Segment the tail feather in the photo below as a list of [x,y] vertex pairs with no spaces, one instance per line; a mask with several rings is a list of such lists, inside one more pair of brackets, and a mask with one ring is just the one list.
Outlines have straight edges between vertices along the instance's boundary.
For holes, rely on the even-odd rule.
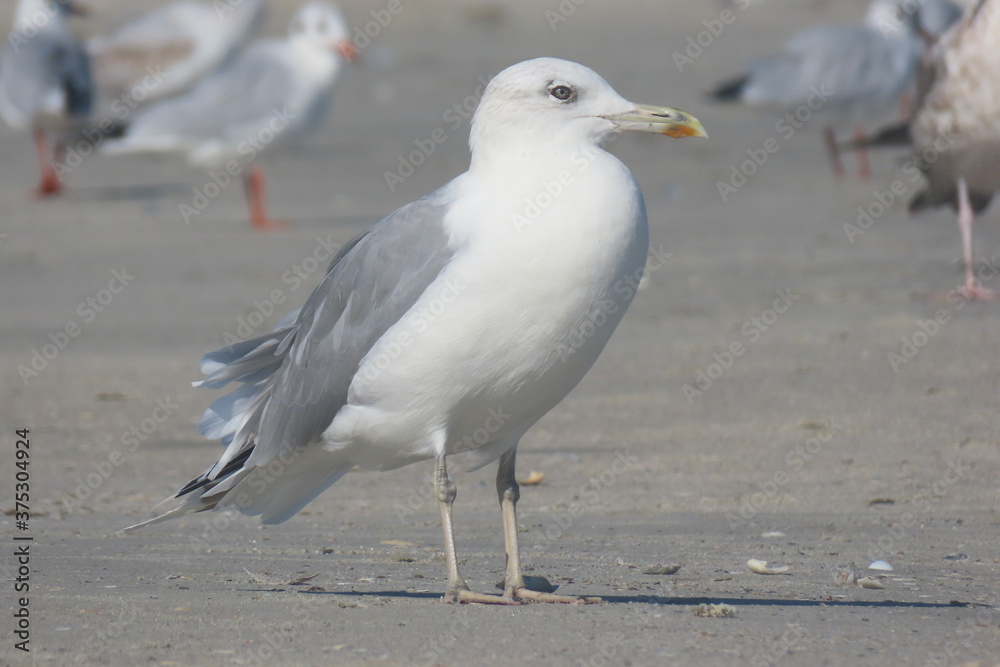
[[297,331],[297,326],[286,319],[275,331],[210,352],[203,357],[201,365],[206,377],[194,386],[220,388],[232,382],[241,384],[235,390],[213,402],[201,419],[199,430],[209,438],[221,440],[227,447],[219,460],[167,500],[181,500],[179,505],[150,520],[128,527],[127,531],[186,514],[231,507],[249,515],[262,515],[265,522],[283,521],[297,512],[349,469],[350,465],[329,461],[329,454],[321,449],[300,451],[290,462],[280,458],[251,461],[256,448],[260,422],[271,393],[271,379],[283,362]]

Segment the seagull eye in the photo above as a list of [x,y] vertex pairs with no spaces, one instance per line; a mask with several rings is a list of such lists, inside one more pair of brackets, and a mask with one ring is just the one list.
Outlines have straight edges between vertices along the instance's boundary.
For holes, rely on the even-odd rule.
[[550,89],[549,93],[551,97],[562,102],[571,101],[576,98],[576,92],[569,86],[561,84],[555,86]]

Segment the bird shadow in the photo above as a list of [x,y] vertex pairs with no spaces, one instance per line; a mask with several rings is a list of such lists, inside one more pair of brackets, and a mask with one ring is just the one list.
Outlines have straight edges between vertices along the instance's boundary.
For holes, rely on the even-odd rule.
[[[663,606],[690,606],[702,604],[727,604],[739,607],[842,607],[865,608],[934,609],[984,607],[989,605],[952,600],[946,603],[922,602],[912,602],[892,600],[817,600],[774,598],[751,599],[712,597],[680,597],[637,595],[604,595],[599,597],[604,604],[645,604]],[[312,595],[328,595],[340,598],[365,597],[375,597],[405,599],[440,599],[443,593],[437,592],[381,591],[347,591],[301,590],[297,593]],[[268,589],[275,591],[285,589]]]

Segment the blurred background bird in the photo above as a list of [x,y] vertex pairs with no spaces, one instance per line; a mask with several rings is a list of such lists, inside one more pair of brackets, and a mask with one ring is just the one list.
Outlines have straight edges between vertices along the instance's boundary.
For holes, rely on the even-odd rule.
[[946,34],[927,56],[922,64],[917,107],[909,126],[915,161],[927,179],[927,186],[915,195],[908,206],[914,214],[932,207],[948,205],[955,209],[962,239],[965,277],[961,292],[967,299],[997,299],[1000,293],[984,288],[976,275],[972,239],[974,217],[986,209],[1000,186],[1000,62],[997,51],[1000,40],[1000,0],[980,0],[969,8],[960,24]]
[[230,177],[243,177],[251,221],[255,229],[272,229],[281,225],[269,218],[266,209],[264,171],[255,161],[261,153],[317,127],[325,117],[344,63],[355,58],[358,52],[350,40],[348,26],[339,8],[324,0],[315,0],[302,6],[293,17],[287,38],[264,40],[254,43],[225,66],[208,76],[189,92],[141,109],[127,120],[123,137],[105,145],[108,153],[177,151],[185,153],[189,163],[211,169],[225,168]]
[[82,122],[91,111],[94,93],[88,57],[83,45],[69,30],[68,16],[82,13],[82,8],[70,0],[21,0],[15,15],[14,25],[0,59],[0,114],[10,127],[32,131],[39,162],[40,180],[37,190],[39,197],[58,194],[63,186],[57,166],[62,147],[58,139],[50,146],[50,136],[67,130]]
[[[185,0],[158,7],[122,25],[109,34],[92,38],[87,43],[97,86],[103,99],[118,99],[128,95],[138,103],[144,104],[175,95],[188,89],[235,55],[261,28],[266,14],[264,0],[245,0],[233,4],[202,1]],[[152,78],[156,85],[145,84]]]
[[[713,101],[772,107],[788,113],[808,104],[811,111],[825,118],[824,140],[834,173],[839,177],[844,173],[836,142],[836,128],[843,125],[853,125],[856,138],[864,138],[866,124],[884,117],[899,105],[904,94],[912,87],[924,42],[923,36],[929,29],[921,23],[923,12],[915,3],[903,4],[895,0],[874,0],[861,22],[852,24],[820,25],[799,32],[790,39],[783,52],[753,62],[746,72],[716,86],[709,94]],[[956,10],[949,0],[925,0],[934,31],[956,17]],[[866,179],[870,174],[869,160],[863,150],[859,154],[859,173]]]

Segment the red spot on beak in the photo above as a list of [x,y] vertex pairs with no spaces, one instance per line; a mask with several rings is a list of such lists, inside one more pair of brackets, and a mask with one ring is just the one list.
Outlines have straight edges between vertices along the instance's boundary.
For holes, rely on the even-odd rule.
[[359,56],[359,50],[350,40],[345,40],[338,43],[335,48],[344,59],[348,62],[354,62]]

